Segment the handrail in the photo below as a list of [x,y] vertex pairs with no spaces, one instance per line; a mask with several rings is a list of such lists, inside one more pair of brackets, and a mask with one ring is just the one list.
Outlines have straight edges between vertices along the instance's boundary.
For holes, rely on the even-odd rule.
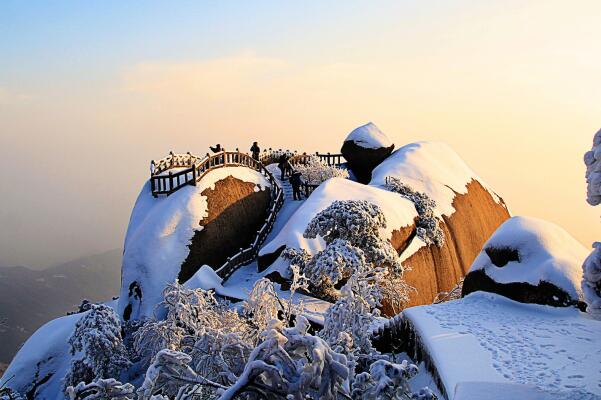
[[184,154],[176,154],[170,151],[169,155],[157,161],[152,159],[151,164],[151,175],[157,175],[168,170],[172,168],[185,167],[190,167],[196,163],[200,158],[188,152]]
[[[237,151],[232,152],[224,151],[212,155],[208,154],[202,159],[189,153],[183,154],[171,154],[163,159],[151,162],[151,190],[154,197],[161,195],[169,195],[187,185],[194,185],[210,171],[214,169],[229,166],[245,166],[260,171],[261,162],[252,158],[250,155]],[[171,171],[172,168],[185,168],[176,172]]]
[[272,185],[272,195],[269,207],[269,213],[262,227],[257,231],[253,243],[246,249],[241,248],[237,254],[227,258],[226,262],[215,272],[225,281],[241,266],[245,265],[251,262],[257,257],[261,246],[271,231],[275,222],[276,217],[284,202],[284,194],[282,190],[271,173],[260,163],[260,172],[266,176]]
[[339,166],[345,163],[347,161],[341,153],[329,153],[331,152],[323,153],[316,152],[313,154],[304,153],[300,154],[296,151],[284,150],[281,149],[275,150],[269,149],[262,152],[258,159],[265,164],[275,163],[283,153],[289,157],[289,161],[292,165],[306,163],[309,158],[313,156],[319,157],[320,161],[324,162],[329,166]]

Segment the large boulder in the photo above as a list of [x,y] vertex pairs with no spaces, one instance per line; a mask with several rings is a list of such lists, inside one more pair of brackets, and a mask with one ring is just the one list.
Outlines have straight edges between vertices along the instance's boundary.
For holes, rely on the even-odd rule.
[[183,284],[202,266],[206,264],[216,269],[224,263],[227,257],[236,254],[239,249],[248,247],[265,220],[270,199],[270,184],[261,173],[245,167],[225,167],[210,171],[196,186],[186,186],[166,197],[153,198],[149,183],[144,186],[133,209],[125,241],[122,271],[122,281],[118,312],[125,319],[135,319],[152,315],[155,305],[162,300],[161,294],[166,284],[178,280]]
[[373,169],[377,166],[391,154],[395,146],[386,135],[379,130],[375,124],[369,122],[368,124],[358,127],[349,134],[345,140],[341,149],[341,152],[347,161],[349,166],[360,183],[367,183],[370,181]]
[[549,305],[558,307],[575,306],[583,309],[581,286],[582,276],[582,264],[588,253],[584,247],[568,233],[558,226],[546,221],[525,217],[513,217],[496,230],[489,240],[485,243],[481,252],[474,262],[465,278],[462,291],[463,296],[476,291],[485,291],[499,294],[519,302]]
[[258,264],[261,271],[268,269],[272,272],[276,272],[284,276],[288,276],[288,263],[280,257],[281,252],[287,247],[306,250],[311,254],[315,254],[325,249],[325,242],[319,237],[312,239],[304,238],[303,234],[310,221],[320,212],[337,200],[366,200],[379,206],[386,217],[387,227],[381,231],[382,236],[394,242],[405,242],[408,238],[417,213],[412,203],[398,194],[375,187],[340,178],[331,178],[320,185],[295,212],[273,239],[260,250]]
[[[461,159],[453,150],[441,143],[420,142],[401,147],[390,156],[373,171],[373,177],[368,186],[341,179],[328,180],[318,187],[274,238],[262,248],[259,254],[259,266],[271,273],[277,273],[285,277],[287,273],[287,263],[279,256],[286,247],[306,250],[312,255],[325,248],[321,238],[309,239],[303,238],[303,233],[312,218],[336,200],[367,200],[379,205],[386,217],[388,225],[382,236],[390,240],[399,253],[404,265],[412,269],[405,273],[405,280],[417,290],[411,293],[410,303],[405,306],[429,304],[439,292],[451,290],[463,277],[487,240],[497,227],[509,218],[509,213],[504,203]],[[386,189],[386,182],[389,177],[398,179],[417,191],[424,193],[436,202],[434,210],[444,237],[443,245],[427,244],[418,236],[416,222],[419,217],[414,204],[404,196]],[[383,310],[390,314],[397,310],[391,310],[386,303]]]

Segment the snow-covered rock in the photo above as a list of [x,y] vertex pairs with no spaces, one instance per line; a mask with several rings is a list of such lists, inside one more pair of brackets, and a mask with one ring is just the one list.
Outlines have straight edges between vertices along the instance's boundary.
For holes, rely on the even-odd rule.
[[412,203],[398,194],[370,186],[363,185],[349,180],[338,178],[332,178],[320,185],[289,219],[276,236],[259,251],[259,263],[262,268],[272,264],[267,261],[275,261],[271,269],[279,271],[286,276],[287,264],[283,259],[277,257],[285,247],[289,247],[306,250],[313,255],[325,249],[325,242],[320,237],[313,239],[304,238],[303,235],[310,221],[321,211],[325,209],[337,200],[366,200],[380,207],[386,218],[387,227],[381,231],[382,236],[391,240],[394,231],[413,225],[413,220],[417,217],[417,213]]
[[371,178],[371,173],[374,168],[391,154],[395,146],[386,135],[377,128],[372,122],[354,129],[346,138],[341,149],[341,152],[348,162],[349,167],[360,182],[367,183]]
[[[493,394],[497,384],[511,384],[518,393],[550,392],[544,399],[599,399],[601,395],[601,321],[596,321],[574,308],[561,308],[532,304],[522,304],[493,293],[477,292],[461,299],[444,303],[410,308],[403,311],[403,318],[409,322],[405,327],[413,332],[404,332],[404,337],[412,337],[413,343],[405,342],[408,352],[413,353],[418,349],[423,358],[428,359],[430,369],[435,372],[449,400],[469,399],[482,397],[467,397],[471,390],[458,390],[462,384],[478,382],[489,387],[487,394]],[[529,397],[511,397],[508,391],[508,397],[491,397],[500,399]],[[456,390],[463,396],[455,397]]]
[[152,315],[155,305],[160,301],[162,291],[167,284],[179,279],[183,282],[192,276],[202,265],[208,264],[217,269],[226,258],[236,253],[239,247],[246,246],[252,241],[247,239],[262,225],[269,200],[269,181],[257,171],[243,167],[225,167],[210,171],[196,186],[186,186],[166,197],[153,198],[148,181],[144,186],[133,209],[125,240],[122,273],[122,284],[118,309],[120,315],[126,319]]
[[463,160],[454,150],[444,143],[438,142],[427,142],[423,141],[405,145],[397,150],[377,167],[373,171],[371,180],[369,184],[375,186],[384,186],[388,177],[395,177],[416,191],[423,192],[436,202],[435,215],[439,217],[443,215],[449,216],[454,213],[453,200],[459,194],[466,194],[471,181],[477,181],[490,192],[491,196],[497,201],[501,200]]
[[567,232],[558,226],[543,220],[526,217],[513,217],[500,226],[485,244],[482,251],[476,259],[465,279],[463,287],[463,295],[479,290],[489,291],[504,295],[518,301],[560,306],[577,305],[582,298],[581,286],[582,274],[582,264],[587,255],[587,250]]
[[[510,215],[503,202],[465,163],[451,148],[441,143],[420,142],[401,147],[374,170],[372,179],[368,186],[346,180],[332,179],[322,184],[291,217],[275,237],[261,249],[259,263],[262,268],[270,267],[285,273],[285,262],[278,257],[285,247],[307,250],[312,255],[323,249],[325,244],[319,239],[305,239],[303,233],[312,218],[336,200],[367,200],[375,203],[384,211],[388,224],[384,237],[390,240],[399,253],[404,264],[412,269],[404,274],[406,281],[417,289],[413,294],[409,305],[429,304],[438,292],[451,290],[465,274],[489,237]],[[444,243],[439,248],[436,244],[428,245],[417,236],[415,220],[418,216],[415,204],[399,194],[386,190],[386,177],[393,177],[436,201],[434,212],[444,236]]]
[[352,142],[360,147],[368,149],[374,149],[387,148],[394,145],[389,139],[374,123],[370,122],[355,129],[346,137],[345,142]]
[[15,356],[0,381],[0,387],[7,386],[20,393],[39,400],[64,400],[62,381],[70,366],[71,359],[70,348],[68,340],[73,333],[77,323],[84,314],[83,313],[66,316],[52,320],[41,327],[29,338]]

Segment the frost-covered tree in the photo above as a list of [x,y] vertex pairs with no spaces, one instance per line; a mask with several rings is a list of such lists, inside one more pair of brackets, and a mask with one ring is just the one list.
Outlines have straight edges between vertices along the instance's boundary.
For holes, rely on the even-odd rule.
[[353,274],[347,283],[342,287],[340,299],[328,309],[324,318],[324,328],[317,334],[332,346],[340,345],[341,336],[342,332],[350,336],[349,341],[350,346],[346,350],[346,354],[353,353],[353,357],[350,357],[362,366],[379,357],[379,353],[373,348],[371,341],[371,327],[380,315],[379,307],[382,296],[377,282],[383,277],[379,271],[364,272]]
[[[205,334],[218,334],[235,333],[241,336],[257,336],[255,330],[250,328],[246,320],[241,319],[237,312],[231,309],[227,303],[216,299],[212,291],[205,291],[201,289],[187,289],[177,283],[173,283],[166,286],[163,292],[163,300],[158,306],[155,314],[166,313],[165,317],[161,319],[157,316],[145,322],[134,334],[134,346],[138,354],[149,362],[158,352],[164,349],[190,351],[195,347],[195,342]],[[253,338],[245,338],[250,342]]]
[[241,375],[235,384],[223,392],[219,400],[228,400],[233,399],[242,394],[252,394],[260,398],[276,398],[301,400],[306,399],[338,399],[340,394],[348,398],[348,370],[346,357],[341,354],[334,352],[326,342],[320,338],[307,333],[310,325],[306,318],[298,315],[295,327],[285,329],[280,321],[273,320],[270,326],[263,334],[264,340],[253,351]]
[[593,245],[593,250],[589,256],[585,260],[583,266],[583,277],[582,288],[585,300],[587,304],[587,312],[591,314],[596,319],[601,320],[601,242],[595,242]]
[[192,361],[192,357],[184,353],[172,350],[164,349],[157,353],[154,358],[145,375],[144,382],[137,391],[138,399],[143,400],[148,400],[155,399],[158,395],[170,398],[175,398],[181,391],[189,389],[189,386],[199,384],[224,389],[225,387],[214,382],[212,382],[198,375],[189,365]]
[[272,282],[266,278],[262,278],[255,283],[243,306],[243,314],[254,323],[257,330],[262,331],[266,328],[271,320],[278,317],[278,312],[283,310],[283,305],[276,293]]
[[426,194],[414,190],[399,179],[395,177],[388,177],[386,184],[386,189],[397,193],[401,195],[414,203],[418,216],[416,223],[416,233],[419,238],[427,244],[434,244],[440,247],[444,244],[444,234],[441,228],[439,219],[435,216],[434,211],[437,203]]
[[81,382],[74,387],[70,385],[67,389],[66,392],[70,400],[130,400],[134,399],[134,386],[128,383],[124,384],[112,378],[108,379],[99,379],[88,384]]
[[386,228],[386,219],[380,207],[370,202],[362,200],[350,200],[346,201],[335,201],[328,207],[316,215],[309,223],[304,233],[304,237],[311,238],[322,237],[328,246],[337,239],[344,240],[351,245],[362,250],[368,263],[374,263],[377,267],[386,264],[394,271],[402,271],[403,268],[396,252],[389,241],[381,237],[380,230]]
[[[593,250],[583,264],[583,275],[582,288],[585,300],[587,304],[587,311],[595,318],[601,320],[601,243],[596,241],[593,245]],[[594,136],[592,149],[585,154],[584,159],[586,167],[587,195],[587,200],[589,204],[595,206],[601,203],[601,129]]]
[[418,373],[418,368],[413,364],[408,363],[406,360],[399,364],[392,363],[385,360],[378,360],[371,364],[369,371],[358,374],[352,385],[352,397],[357,400],[385,399],[396,400],[409,400],[413,399],[434,400],[437,398],[432,391],[427,388],[423,388],[418,393],[413,393],[409,387],[408,380]]
[[346,169],[339,168],[335,166],[330,166],[326,163],[316,156],[310,156],[304,164],[299,164],[295,165],[295,170],[301,173],[304,182],[311,184],[320,184],[328,179],[335,177],[338,177],[347,179],[350,175]]
[[346,281],[354,272],[362,269],[367,263],[364,253],[362,250],[352,245],[349,241],[338,238],[329,243],[325,249],[317,254],[313,258],[306,266],[303,272],[310,278],[313,285],[321,290],[322,297],[335,300],[339,295],[333,290],[335,285],[344,280]]
[[384,214],[378,206],[370,202],[349,200],[351,201],[336,201],[319,213],[311,220],[304,233],[304,237],[311,238],[322,237],[326,243],[326,248],[312,257],[303,250],[287,249],[283,252],[283,257],[289,260],[291,265],[299,265],[302,271],[310,281],[313,289],[321,297],[334,302],[340,295],[335,287],[344,283],[354,272],[360,272],[364,269],[385,267],[388,271],[397,276],[402,276],[403,267],[396,251],[389,241],[381,237],[380,230],[386,227],[386,220]]
[[112,308],[105,305],[92,305],[89,311],[85,313],[77,323],[73,334],[69,339],[70,351],[73,357],[70,368],[65,378],[65,388],[77,385],[81,382],[88,383],[98,379],[118,378],[121,372],[131,365],[122,339],[120,319]]

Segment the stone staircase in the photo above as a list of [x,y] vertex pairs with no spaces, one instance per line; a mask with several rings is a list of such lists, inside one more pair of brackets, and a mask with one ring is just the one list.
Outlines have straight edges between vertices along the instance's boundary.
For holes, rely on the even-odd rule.
[[[285,201],[292,201],[293,199],[293,190],[291,184],[290,184],[288,179],[283,180],[285,181],[279,181],[281,182],[281,186],[284,193],[284,197]],[[279,180],[279,176],[277,179]]]

